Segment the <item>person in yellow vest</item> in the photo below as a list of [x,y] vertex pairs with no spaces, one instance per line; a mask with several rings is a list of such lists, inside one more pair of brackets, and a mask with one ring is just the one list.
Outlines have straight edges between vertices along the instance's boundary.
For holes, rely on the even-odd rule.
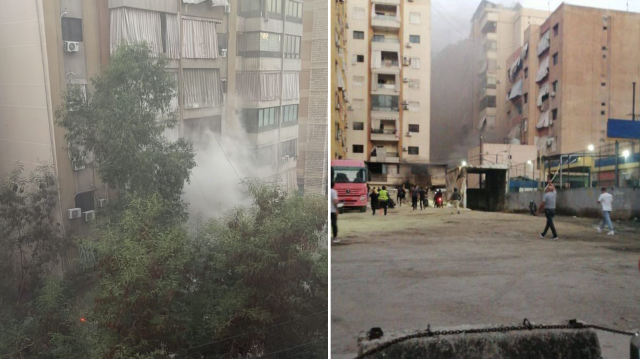
[[385,186],[384,185],[380,191],[379,190],[378,196],[378,200],[379,204],[384,210],[384,215],[386,216],[387,215],[387,211],[389,196]]

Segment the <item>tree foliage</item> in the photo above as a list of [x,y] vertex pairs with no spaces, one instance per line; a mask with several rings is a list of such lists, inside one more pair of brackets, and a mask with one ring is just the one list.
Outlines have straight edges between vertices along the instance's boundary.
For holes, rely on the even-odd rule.
[[176,115],[171,106],[171,101],[176,95],[176,85],[174,76],[165,70],[169,61],[162,57],[153,57],[148,45],[144,44],[121,44],[111,57],[109,64],[100,76],[92,79],[94,91],[86,94],[72,86],[65,96],[64,106],[56,111],[57,122],[69,132],[65,135],[72,158],[80,159],[92,154],[101,179],[113,188],[133,193],[148,195],[158,193],[164,198],[178,201],[185,182],[189,181],[190,171],[195,165],[193,147],[189,141],[182,139],[170,143],[163,135],[165,129],[176,127]]

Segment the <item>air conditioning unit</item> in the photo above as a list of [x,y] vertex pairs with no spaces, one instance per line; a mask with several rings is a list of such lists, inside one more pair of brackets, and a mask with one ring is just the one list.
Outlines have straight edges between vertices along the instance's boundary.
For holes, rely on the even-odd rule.
[[224,10],[225,14],[230,14],[231,12],[231,5],[225,5]]
[[405,110],[409,110],[409,108],[408,104],[403,104],[403,109]]
[[65,41],[64,44],[64,51],[70,53],[74,53],[79,51],[79,42],[67,41]]
[[221,56],[222,58],[226,58],[227,56],[227,49],[222,49],[221,52]]
[[91,211],[86,211],[82,213],[84,218],[85,223],[86,222],[89,222],[94,221],[96,217],[96,212],[93,210],[89,210]]
[[82,213],[81,208],[70,208],[72,209],[68,209],[69,219],[75,219],[80,218],[82,217]]
[[347,109],[350,111],[353,111],[354,109],[352,105],[348,105]]
[[410,82],[409,81],[408,78],[403,78],[403,82],[406,83]]
[[406,57],[404,57],[403,60],[403,65],[405,66],[409,66],[410,64],[410,59]]
[[408,105],[408,101],[404,100],[403,100],[402,104],[404,105]]
[[550,94],[551,97],[555,97],[556,95],[555,91],[551,91]]
[[408,152],[407,147],[403,146],[402,149],[403,152],[407,152],[407,150]]
[[407,48],[411,48],[412,46],[411,42],[407,42],[406,45]]
[[107,205],[109,201],[109,199],[108,198],[98,199],[98,207],[101,208],[105,208]]
[[407,137],[411,137],[411,132],[408,131],[406,135]]

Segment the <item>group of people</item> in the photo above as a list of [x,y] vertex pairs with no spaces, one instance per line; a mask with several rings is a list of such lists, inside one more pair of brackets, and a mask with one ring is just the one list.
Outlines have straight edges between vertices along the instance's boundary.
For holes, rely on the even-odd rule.
[[[542,202],[537,211],[538,214],[544,211],[547,221],[543,232],[539,233],[540,238],[544,239],[548,231],[551,230],[552,236],[552,240],[558,240],[558,235],[553,220],[555,214],[556,206],[557,192],[553,184],[550,181],[544,191]],[[598,204],[602,205],[602,221],[600,225],[596,227],[598,232],[602,232],[606,224],[609,228],[608,235],[614,235],[614,231],[610,216],[612,209],[613,197],[604,186],[601,190],[601,194],[598,199]]]
[[370,189],[369,194],[371,207],[372,211],[372,215],[376,215],[376,210],[380,208],[383,209],[385,217],[387,214],[387,209],[389,206],[389,195],[387,189],[386,191],[386,186],[381,186],[383,187],[378,189],[374,188]]

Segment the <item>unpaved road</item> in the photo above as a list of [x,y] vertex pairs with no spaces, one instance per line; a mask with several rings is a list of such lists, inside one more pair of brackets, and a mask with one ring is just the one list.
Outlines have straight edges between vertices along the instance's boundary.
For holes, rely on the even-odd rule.
[[[451,215],[451,209],[432,209],[413,211],[407,206],[390,211],[386,217],[364,213],[347,213],[339,216],[339,236],[344,243],[332,246],[331,282],[332,290],[332,358],[353,358],[357,352],[356,338],[359,332],[376,326],[384,329],[409,329],[426,328],[427,324],[439,327],[451,327],[469,324],[519,324],[525,317],[535,323],[547,323],[576,318],[591,323],[628,330],[640,327],[640,228],[634,224],[617,224],[615,237],[598,234],[593,227],[597,220],[568,217],[556,217],[556,225],[560,239],[556,242],[539,238],[537,233],[544,228],[545,218],[519,214],[492,213],[463,210],[461,215]],[[629,337],[599,333],[604,359],[627,359],[629,355]]]

